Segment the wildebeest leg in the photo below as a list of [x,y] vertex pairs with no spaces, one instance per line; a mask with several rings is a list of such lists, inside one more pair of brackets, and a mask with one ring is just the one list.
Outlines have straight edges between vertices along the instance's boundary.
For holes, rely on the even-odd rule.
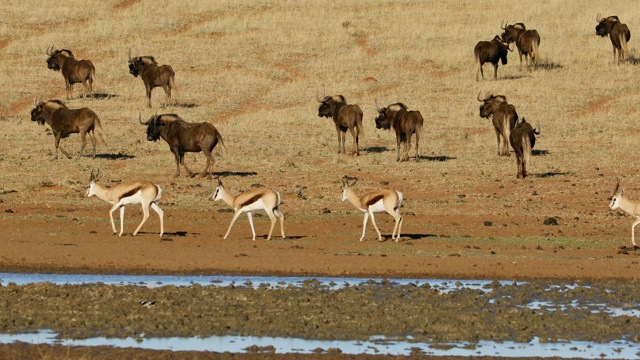
[[92,142],[93,148],[93,158],[97,157],[96,156],[96,148],[97,140],[93,130],[91,131],[88,132],[88,133]]
[[476,75],[476,81],[479,81],[479,76],[477,75],[482,75],[482,79],[484,79],[483,68],[482,69],[483,64],[479,62],[478,63],[478,69]]
[[[522,57],[523,55],[521,50],[519,48],[518,51],[519,56],[520,64],[519,70],[521,71],[522,69]],[[525,59],[526,65],[528,68],[528,61],[526,56],[525,54]]]
[[79,153],[77,157],[79,158],[82,156],[84,149],[86,146],[86,132],[81,132],[80,135],[81,141],[81,145]]
[[166,84],[168,85],[163,85],[163,89],[165,93],[165,105],[169,105],[171,98],[171,89],[170,85]]
[[212,153],[207,148],[207,147],[200,145],[200,146],[203,150],[203,152],[205,155],[207,159],[205,167],[203,173],[199,177],[203,178],[207,176],[207,174],[211,174],[212,176],[212,172],[213,171],[209,172],[209,168],[213,168],[213,167],[215,160],[213,157]]
[[497,155],[501,156],[502,154],[502,140],[500,132],[496,129],[494,128],[496,134],[498,150],[497,153]]
[[397,152],[396,161],[400,161],[400,153],[401,139],[401,135],[398,133],[396,133],[397,146],[396,148]]
[[146,92],[148,100],[148,108],[150,108],[152,107],[151,102],[152,91],[153,89],[152,87],[146,84],[145,83]]
[[406,136],[405,151],[403,158],[403,161],[408,161],[409,157],[409,153],[411,146],[411,134],[407,134]]
[[61,134],[56,134],[55,137],[55,146],[56,150],[55,159],[58,159],[58,148],[67,158],[71,159],[72,158],[70,154],[63,149],[61,145],[60,147]]
[[178,148],[171,148],[172,152],[174,153],[176,165],[176,173],[175,177],[179,177],[180,175],[180,171],[181,155]]
[[188,168],[184,162],[184,152],[181,152],[179,158],[181,160],[179,160],[182,165],[186,170],[188,174],[189,177],[193,177],[194,175],[192,171]]
[[419,147],[420,133],[418,132],[415,133],[416,137],[416,143],[415,160],[416,162],[419,161],[420,158],[419,153]]
[[67,94],[67,100],[70,100],[70,98],[72,91],[72,85],[68,79],[65,79]]
[[494,71],[494,80],[497,80],[497,73],[498,67],[498,63],[494,64],[493,63]]
[[[354,127],[350,127],[349,130],[353,138],[355,150],[356,155],[359,155],[358,140],[358,135],[357,135],[355,130]],[[345,133],[345,138],[346,136],[346,131]],[[343,145],[344,147],[344,144]]]
[[337,125],[336,127],[337,134],[338,140],[338,154],[342,153],[341,152],[341,133],[342,133],[339,127]]

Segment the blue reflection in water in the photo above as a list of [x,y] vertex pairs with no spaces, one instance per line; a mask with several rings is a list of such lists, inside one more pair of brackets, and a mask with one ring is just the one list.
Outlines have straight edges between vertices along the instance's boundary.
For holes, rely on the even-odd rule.
[[[416,349],[433,356],[489,356],[512,357],[546,357],[615,358],[640,359],[640,347],[634,343],[623,341],[608,343],[572,342],[541,343],[537,338],[528,343],[482,341],[475,343],[430,344],[391,340],[383,337],[373,338],[368,341],[328,341],[287,338],[224,336],[180,338],[145,338],[143,333],[139,339],[128,338],[124,339],[99,337],[80,340],[60,339],[50,329],[37,332],[20,334],[0,334],[0,343],[10,343],[20,341],[35,344],[58,344],[76,346],[111,346],[125,348],[140,348],[156,350],[227,352],[237,353],[246,352],[248,347],[272,348],[277,353],[313,353],[318,349],[337,349],[346,354],[372,354],[409,355]],[[58,285],[75,284],[133,285],[146,287],[179,286],[190,286],[197,284],[204,286],[232,286],[283,288],[294,286],[318,285],[333,289],[362,284],[415,285],[419,286],[428,285],[439,291],[444,292],[465,288],[490,291],[494,280],[380,279],[321,277],[317,278],[299,277],[237,276],[189,276],[133,275],[69,274],[38,274],[0,273],[0,285],[11,283],[19,285],[47,282]],[[594,311],[604,311],[615,316],[620,315],[638,316],[639,312],[632,309],[616,309],[606,304],[592,304]],[[533,301],[527,307],[539,309],[556,306],[544,301]],[[518,284],[511,281],[499,281],[501,285]]]
[[9,343],[20,341],[32,344],[59,344],[65,346],[111,346],[121,348],[136,348],[156,350],[189,351],[201,351],[243,353],[250,347],[262,348],[266,352],[311,354],[319,350],[339,349],[343,354],[384,354],[396,356],[401,355],[407,356],[417,349],[428,355],[439,356],[489,356],[512,357],[576,357],[593,359],[610,358],[640,359],[638,352],[640,350],[636,344],[625,342],[615,342],[604,344],[581,342],[541,343],[536,339],[530,343],[517,343],[511,342],[497,343],[482,341],[476,344],[444,344],[451,347],[445,350],[442,344],[433,349],[430,344],[388,340],[382,337],[364,341],[326,341],[289,338],[224,336],[179,338],[145,338],[138,340],[131,338],[122,339],[100,337],[80,340],[58,339],[52,331],[44,330],[36,333],[14,334],[0,334],[0,343]]

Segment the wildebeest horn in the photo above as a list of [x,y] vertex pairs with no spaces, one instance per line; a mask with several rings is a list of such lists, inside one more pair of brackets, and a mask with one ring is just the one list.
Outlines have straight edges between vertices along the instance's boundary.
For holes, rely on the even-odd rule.
[[149,120],[145,122],[144,123],[141,119],[141,113],[139,113],[139,123],[142,125],[148,125],[149,121]]
[[[506,30],[506,26],[503,27],[503,24],[501,20],[501,25],[500,26],[502,30]],[[508,20],[506,24],[507,24],[508,27]]]
[[515,49],[511,48],[511,44],[507,44],[507,50],[511,52],[514,52],[512,51]]
[[316,93],[316,100],[320,103],[322,103],[324,99],[325,95],[323,94],[322,100],[319,96],[318,90]]
[[480,102],[482,102],[485,100],[481,99],[480,100],[480,95],[482,91],[480,91],[477,96],[477,100]]
[[600,13],[598,13],[596,17],[596,22],[600,22],[601,20]]
[[128,55],[129,61],[133,60],[132,59],[131,52],[131,48],[129,48]]
[[47,47],[46,54],[47,55],[51,55],[53,52],[54,45],[52,44],[48,49]]
[[383,110],[379,108],[377,102],[377,98],[375,101],[375,105],[376,109],[379,113],[383,112],[380,110]]

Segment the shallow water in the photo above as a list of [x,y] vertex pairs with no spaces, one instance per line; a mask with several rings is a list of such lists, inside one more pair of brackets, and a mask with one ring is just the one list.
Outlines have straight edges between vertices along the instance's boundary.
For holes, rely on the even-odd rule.
[[[233,300],[240,304],[246,303],[254,292],[264,295],[275,292],[279,294],[286,290],[303,289],[303,297],[334,290],[361,288],[356,291],[349,291],[350,296],[367,293],[373,288],[379,289],[369,301],[374,301],[376,296],[382,296],[383,303],[388,304],[389,296],[396,297],[395,288],[403,297],[417,289],[427,289],[429,293],[444,294],[457,302],[470,297],[471,304],[483,298],[492,310],[507,314],[520,309],[530,310],[550,321],[568,321],[564,319],[554,320],[554,313],[573,313],[579,321],[584,321],[583,314],[598,314],[605,321],[618,317],[626,317],[637,320],[640,315],[640,304],[628,300],[636,297],[634,284],[599,284],[593,287],[588,284],[538,282],[534,284],[516,283],[509,281],[398,279],[330,278],[227,276],[85,275],[81,274],[26,274],[0,273],[0,285],[6,289],[25,286],[25,297],[16,297],[17,301],[31,301],[43,294],[43,299],[58,301],[59,297],[53,288],[60,286],[101,284],[117,288],[160,289],[178,287],[190,294],[198,294],[189,291],[195,287],[237,289],[225,301]],[[374,354],[407,355],[417,352],[433,355],[523,357],[521,356],[601,358],[640,358],[640,349],[634,334],[621,334],[617,341],[602,343],[595,341],[565,341],[561,338],[541,341],[536,336],[531,342],[495,341],[459,342],[425,341],[408,336],[402,339],[388,339],[384,337],[371,337],[366,340],[314,340],[289,337],[250,336],[158,337],[137,333],[128,336],[90,337],[86,339],[63,339],[53,331],[42,330],[34,332],[17,334],[0,334],[0,343],[19,341],[36,344],[59,344],[77,346],[95,346],[102,345],[163,350],[179,350],[245,352],[307,353],[337,349],[346,354]],[[188,296],[167,303],[155,305],[151,308],[175,314],[180,308],[166,307],[175,301],[194,301],[194,306],[201,301]],[[137,316],[157,316],[154,312],[146,314],[134,309],[140,298],[132,298],[133,305],[124,304],[126,311]],[[30,284],[51,284],[41,289],[34,289]],[[80,296],[93,293],[80,288]],[[506,322],[519,321],[519,318],[506,318]],[[211,309],[212,304],[202,304],[204,309]],[[79,290],[65,288],[64,293]],[[160,292],[155,295],[172,293],[173,289],[168,292]],[[103,294],[102,290],[96,289],[97,294]],[[62,334],[65,328],[57,327]],[[38,303],[38,308],[48,303]],[[521,295],[522,288],[528,288]]]

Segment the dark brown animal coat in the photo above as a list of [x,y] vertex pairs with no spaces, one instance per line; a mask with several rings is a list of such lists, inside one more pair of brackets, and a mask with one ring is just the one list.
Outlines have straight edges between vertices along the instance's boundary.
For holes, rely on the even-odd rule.
[[31,112],[31,120],[36,122],[41,125],[48,124],[50,127],[55,137],[56,159],[58,158],[58,148],[66,157],[71,158],[71,156],[59,145],[61,138],[65,138],[74,133],[80,133],[81,141],[81,147],[77,157],[82,156],[86,143],[86,134],[88,133],[91,139],[93,147],[93,156],[95,159],[96,153],[96,138],[93,131],[97,127],[104,143],[106,143],[100,120],[97,115],[93,111],[86,107],[79,109],[68,109],[66,105],[58,100],[50,100],[45,102],[35,103],[35,107]]
[[516,124],[510,135],[510,142],[516,156],[517,168],[517,178],[525,178],[527,174],[527,170],[532,150],[535,145],[536,138],[535,136],[540,134],[540,131],[532,128],[530,124],[526,122],[525,118],[522,118],[521,122]]
[[49,56],[47,60],[48,68],[57,71],[61,71],[65,81],[67,93],[67,100],[70,99],[73,89],[73,83],[82,83],[84,87],[83,97],[86,97],[86,92],[88,91],[93,95],[93,90],[92,85],[95,80],[95,68],[91,61],[87,60],[76,60],[72,52],[66,49],[58,50],[51,48],[46,51]]
[[[611,16],[598,20],[599,16],[595,18],[599,23],[595,29],[597,35],[604,37],[608,34],[612,43],[614,60],[618,64],[622,61],[628,58],[629,53],[627,44],[630,39],[630,31],[626,24],[622,24],[617,16]],[[616,51],[619,53],[616,59]]]
[[176,177],[180,176],[180,165],[182,164],[190,176],[194,175],[184,163],[184,154],[187,152],[204,152],[207,160],[204,170],[200,176],[204,178],[208,174],[213,175],[209,171],[210,167],[212,169],[215,162],[212,151],[219,142],[224,147],[223,138],[214,125],[207,122],[199,123],[190,123],[185,121],[175,114],[154,115],[146,122],[138,121],[143,125],[147,125],[147,141],[157,141],[160,137],[167,142],[171,150],[174,154],[177,168]]
[[514,127],[518,119],[518,115],[513,105],[508,104],[505,96],[501,95],[496,96],[491,95],[483,100],[481,100],[478,93],[477,100],[484,103],[480,106],[480,117],[485,118],[492,118],[492,123],[493,123],[497,139],[498,149],[498,155],[507,156],[509,155],[509,141],[511,129]]
[[345,153],[345,142],[347,129],[352,134],[354,141],[355,153],[359,156],[359,138],[363,133],[363,128],[362,123],[363,113],[358,105],[348,105],[345,98],[341,95],[327,96],[321,99],[317,96],[317,101],[321,103],[318,114],[319,117],[333,118],[338,138],[338,153]]
[[[408,111],[407,106],[402,103],[396,103],[382,109],[376,108],[379,114],[375,121],[377,129],[383,129],[388,130],[392,127],[396,133],[397,147],[397,156],[396,161],[406,161],[409,157],[409,151],[411,147],[411,138],[414,133],[416,137],[416,143],[415,160],[419,161],[419,146],[420,136],[422,132],[424,120],[419,111]],[[400,146],[403,142],[405,150],[401,160],[400,153]]]
[[527,67],[529,71],[534,70],[539,55],[538,50],[540,42],[540,36],[536,30],[527,30],[522,22],[511,25],[507,25],[501,29],[505,30],[502,35],[502,40],[507,43],[515,43],[518,50],[520,61],[520,67],[522,67],[522,58],[524,54]]
[[492,41],[482,41],[478,42],[474,49],[475,60],[477,68],[476,81],[479,81],[479,75],[481,75],[484,80],[483,65],[488,62],[493,64],[494,70],[494,80],[497,80],[497,75],[498,63],[501,61],[503,65],[507,65],[507,57],[508,51],[512,51],[507,44],[502,41],[497,34]]
[[135,77],[140,76],[144,83],[148,100],[148,107],[151,108],[151,97],[153,88],[160,86],[163,88],[166,98],[166,103],[169,103],[171,96],[171,90],[176,87],[175,82],[175,73],[170,65],[161,65],[160,67],[152,56],[133,57],[129,56],[129,72]]

